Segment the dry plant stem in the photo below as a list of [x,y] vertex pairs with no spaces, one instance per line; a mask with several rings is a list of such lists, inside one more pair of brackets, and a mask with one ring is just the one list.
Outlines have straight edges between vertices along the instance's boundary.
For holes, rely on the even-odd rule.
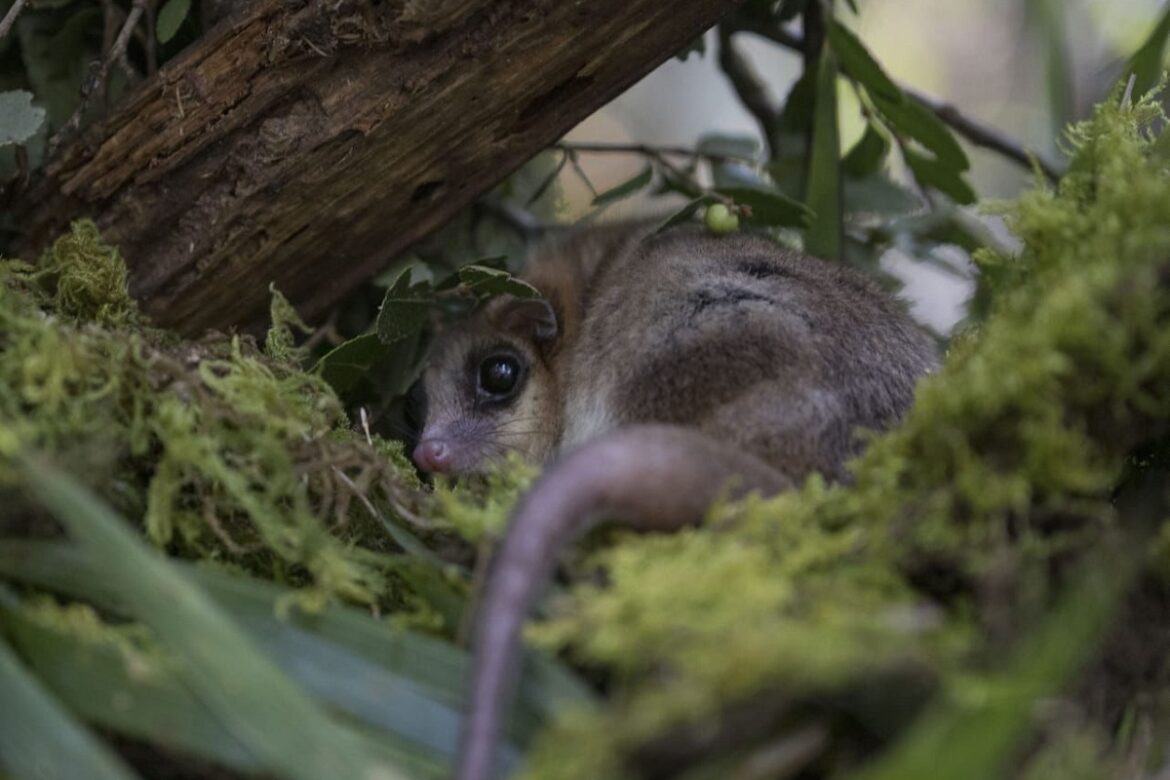
[[94,91],[99,88],[104,89],[107,83],[110,70],[114,63],[120,63],[130,76],[133,72],[125,58],[130,38],[144,11],[147,0],[134,0],[131,8],[111,47],[107,50],[96,72],[91,74],[82,85],[81,98],[78,105],[62,128],[49,140],[49,153],[51,157],[62,141],[75,133],[79,126]]
[[2,40],[7,36],[14,24],[18,16],[29,0],[16,0],[16,1],[2,19],[0,19],[0,40]]
[[[1036,166],[1052,181],[1058,180],[1063,173],[1060,166],[1047,159],[1037,151],[1027,147],[998,130],[963,114],[954,106],[901,84],[899,86],[908,98],[920,104],[974,145],[995,152],[1029,170]],[[802,53],[804,49],[804,39],[779,27],[741,20],[736,20],[730,28],[732,32],[748,32],[765,38],[785,48]]]

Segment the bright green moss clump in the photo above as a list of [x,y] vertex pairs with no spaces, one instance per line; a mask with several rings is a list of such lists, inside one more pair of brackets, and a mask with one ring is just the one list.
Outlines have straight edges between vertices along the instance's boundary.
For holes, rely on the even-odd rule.
[[[981,255],[978,259],[996,295],[992,315],[953,348],[944,368],[921,386],[916,406],[902,427],[877,439],[855,466],[855,485],[828,488],[814,480],[797,493],[720,511],[705,528],[669,538],[635,537],[595,558],[608,582],[577,586],[552,620],[533,629],[532,636],[583,661],[615,670],[616,695],[604,713],[568,717],[539,744],[526,776],[534,778],[620,777],[642,762],[672,756],[686,765],[687,745],[710,740],[695,778],[748,772],[750,756],[808,727],[824,731],[797,766],[843,769],[857,764],[848,727],[887,739],[896,733],[900,710],[912,714],[928,697],[959,700],[1047,610],[1061,587],[1052,573],[1107,540],[1109,531],[1148,533],[1127,527],[1108,501],[1134,448],[1157,440],[1170,418],[1170,143],[1148,132],[1161,113],[1151,100],[1132,107],[1105,106],[1071,134],[1075,158],[1057,193],[1040,187],[1004,210],[1024,245],[1018,256]],[[1041,777],[1080,749],[1053,747],[1029,768],[1029,777]],[[737,738],[725,737],[722,758],[715,729],[728,712],[750,713]],[[876,695],[885,709],[875,718],[867,697]],[[882,688],[883,675],[899,681]]]
[[339,597],[377,607],[438,630],[452,631],[458,622],[463,584],[401,553],[383,524],[394,523],[401,540],[411,536],[396,510],[414,505],[417,481],[404,464],[400,447],[350,431],[339,401],[322,379],[297,367],[291,328],[303,325],[282,296],[274,296],[274,329],[265,355],[249,339],[236,337],[185,344],[145,326],[126,290],[126,269],[116,250],[102,243],[94,224],[81,221],[34,267],[11,260],[0,265],[0,486],[12,486],[16,473],[1,455],[21,450],[55,458],[86,480],[129,519],[140,520],[153,543],[185,557],[232,563],[266,578],[305,587],[305,602]]

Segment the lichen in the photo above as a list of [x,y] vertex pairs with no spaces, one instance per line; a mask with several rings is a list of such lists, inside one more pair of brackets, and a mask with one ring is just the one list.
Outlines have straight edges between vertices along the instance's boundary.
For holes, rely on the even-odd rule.
[[[770,500],[718,508],[705,527],[669,538],[635,537],[594,557],[607,584],[580,584],[555,606],[553,619],[530,630],[533,640],[616,672],[612,703],[598,713],[567,716],[537,743],[524,776],[534,778],[616,777],[629,770],[644,746],[718,721],[720,713],[743,706],[764,692],[790,703],[845,699],[884,669],[919,668],[941,697],[961,695],[996,658],[995,615],[983,611],[979,594],[1000,584],[1016,626],[1026,626],[1052,599],[1060,584],[1048,575],[1052,564],[1093,548],[1106,530],[1124,522],[1108,501],[1133,447],[1165,433],[1170,413],[1170,236],[1165,227],[1170,201],[1165,145],[1148,132],[1161,113],[1152,99],[1127,108],[1109,102],[1069,134],[1074,160],[1057,191],[1040,184],[1005,210],[1024,247],[1017,256],[983,253],[977,258],[995,292],[991,316],[955,341],[940,372],[921,383],[914,408],[900,427],[875,439],[852,468],[852,485],[827,486],[813,478],[800,490]],[[1051,759],[1033,762],[1029,777],[1041,777],[1067,753],[1054,748]]]

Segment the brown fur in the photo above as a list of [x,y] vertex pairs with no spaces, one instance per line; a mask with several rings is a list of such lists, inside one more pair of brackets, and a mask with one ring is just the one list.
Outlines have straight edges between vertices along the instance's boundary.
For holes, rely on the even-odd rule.
[[[731,483],[737,492],[777,493],[816,471],[836,480],[845,477],[844,462],[858,450],[857,428],[887,428],[909,407],[917,379],[935,364],[934,348],[899,306],[857,273],[781,248],[766,239],[742,235],[715,238],[695,227],[653,235],[646,225],[623,225],[574,233],[537,253],[523,275],[549,300],[556,335],[534,338],[533,304],[497,298],[467,324],[440,337],[424,382],[429,407],[423,438],[441,439],[454,450],[455,471],[476,471],[492,458],[513,449],[541,462],[562,456],[522,501],[498,553],[483,598],[477,629],[470,705],[457,778],[483,780],[491,775],[493,752],[516,664],[520,626],[541,583],[551,572],[560,549],[598,517],[616,515],[643,529],[670,530],[699,519],[710,502]],[[506,349],[527,361],[526,378],[513,402],[490,408],[476,401],[476,362],[493,349]]]

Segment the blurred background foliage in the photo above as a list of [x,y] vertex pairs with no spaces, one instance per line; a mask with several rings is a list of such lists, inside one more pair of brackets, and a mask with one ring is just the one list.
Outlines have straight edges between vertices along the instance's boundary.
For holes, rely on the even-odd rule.
[[[904,292],[918,318],[961,355],[913,426],[875,453],[854,492],[813,484],[778,506],[750,508],[738,534],[651,540],[569,564],[578,573],[605,566],[615,587],[561,594],[543,641],[562,654],[531,657],[503,759],[509,767],[554,717],[572,713],[538,745],[537,776],[744,777],[830,776],[947,777],[1156,777],[1164,768],[1160,676],[1091,723],[1058,695],[1118,616],[1131,613],[1160,636],[1159,610],[1121,603],[1138,574],[1133,551],[1102,531],[1124,526],[1149,543],[1149,518],[1118,523],[1107,497],[1165,462],[1165,446],[1148,436],[1099,441],[1083,433],[1106,410],[1137,408],[1154,434],[1163,418],[1164,240],[1156,211],[1167,204],[1160,114],[1133,101],[1157,82],[1164,64],[1170,6],[1140,1],[748,0],[723,23],[535,159],[309,329],[277,293],[266,344],[242,335],[185,343],[143,325],[125,292],[125,267],[90,225],[80,224],[34,267],[8,260],[0,270],[0,770],[12,777],[443,777],[455,746],[466,666],[465,619],[489,544],[531,473],[509,468],[482,485],[421,486],[402,453],[411,425],[408,397],[435,318],[459,316],[490,295],[531,293],[512,277],[529,244],[569,224],[629,216],[703,220],[712,208],[784,243],[863,268]],[[44,160],[200,35],[213,9],[185,0],[0,0],[0,210],[20,196]],[[695,624],[715,593],[726,616],[679,643],[669,621],[663,655],[623,656],[623,643],[655,637],[653,620],[618,632],[609,649],[589,645],[615,632],[596,612],[670,614]],[[1096,123],[1057,206],[1045,201],[1074,148],[1062,129],[1112,94]],[[1010,226],[981,203],[1035,188]],[[1083,388],[1060,372],[1079,360],[1091,368]],[[901,509],[940,520],[908,533]],[[716,727],[746,713],[753,726],[727,736]],[[736,648],[761,655],[743,658],[719,649],[738,625]],[[1136,278],[1147,297],[1110,297]],[[18,228],[0,211],[0,250]],[[994,345],[977,349],[991,313]],[[882,764],[864,762],[891,744]],[[1083,560],[1095,548],[1106,566]]]

